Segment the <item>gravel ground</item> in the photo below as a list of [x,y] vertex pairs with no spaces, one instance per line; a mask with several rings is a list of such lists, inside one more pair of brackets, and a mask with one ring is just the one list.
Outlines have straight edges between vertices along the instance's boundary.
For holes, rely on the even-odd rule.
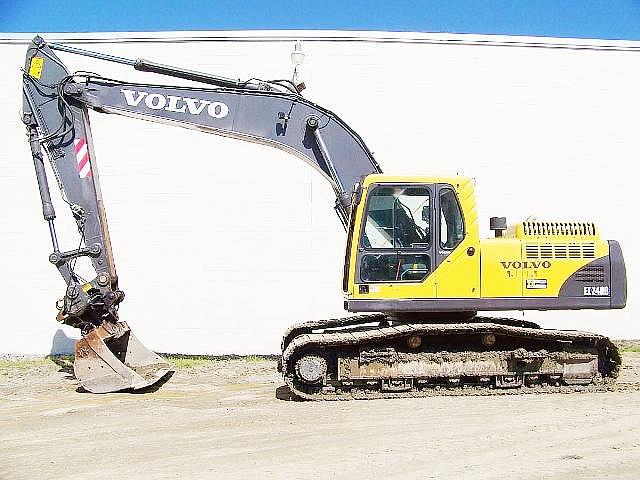
[[[612,391],[492,396],[436,396],[424,398],[317,403],[280,400],[283,384],[273,360],[255,359],[182,361],[176,374],[159,391],[143,394],[122,393],[99,395],[78,392],[68,359],[0,358],[0,479],[221,479],[273,478],[338,479],[380,478],[557,479],[640,479],[640,352],[626,351],[622,374]],[[639,344],[629,342],[624,347],[636,351]]]

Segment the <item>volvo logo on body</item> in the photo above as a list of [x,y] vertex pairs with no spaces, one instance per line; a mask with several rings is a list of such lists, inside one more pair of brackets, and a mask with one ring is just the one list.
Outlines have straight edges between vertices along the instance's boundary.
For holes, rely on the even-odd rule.
[[551,268],[551,261],[502,261],[500,262],[504,269],[535,269],[542,268],[546,269]]
[[162,110],[179,113],[189,113],[193,115],[200,115],[205,111],[211,118],[225,118],[229,113],[229,108],[225,103],[193,98],[170,95],[166,95],[126,89],[120,89],[128,105],[136,107],[143,102],[149,109],[156,110]]

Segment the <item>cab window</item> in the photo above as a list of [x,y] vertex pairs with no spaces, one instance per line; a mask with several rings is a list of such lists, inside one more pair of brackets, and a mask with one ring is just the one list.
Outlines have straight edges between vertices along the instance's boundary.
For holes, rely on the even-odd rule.
[[430,245],[430,212],[431,198],[429,189],[421,186],[404,187],[400,186],[378,186],[369,195],[365,228],[362,242],[364,247],[376,249],[397,248],[424,248]]
[[430,263],[429,256],[425,254],[412,254],[384,253],[382,254],[366,254],[362,256],[361,273],[361,280],[365,282],[391,281],[397,282],[422,281],[429,273],[431,268]]
[[432,235],[431,231],[432,201],[431,190],[424,185],[398,186],[381,185],[372,189],[368,197],[364,228],[361,243],[364,253],[360,254],[360,270],[359,277],[361,282],[418,282],[427,277],[432,269],[430,252]]
[[444,249],[453,249],[464,239],[464,223],[460,207],[454,191],[450,188],[445,188],[440,191],[439,197],[440,209],[440,247]]

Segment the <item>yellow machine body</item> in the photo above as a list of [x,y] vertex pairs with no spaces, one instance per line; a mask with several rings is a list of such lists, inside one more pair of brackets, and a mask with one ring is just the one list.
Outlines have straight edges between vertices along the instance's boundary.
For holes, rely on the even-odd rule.
[[[463,177],[407,177],[383,175],[369,175],[363,182],[360,194],[354,197],[344,282],[347,309],[351,311],[417,312],[471,312],[481,310],[525,310],[622,308],[626,302],[626,279],[623,260],[618,243],[601,239],[594,223],[526,221],[496,230],[496,238],[480,238],[473,179]],[[418,224],[422,221],[411,240],[404,240],[396,234],[398,226],[413,222]],[[462,218],[453,222],[458,228],[453,244],[445,239],[453,227],[447,224],[447,210]],[[399,222],[399,214],[410,219]],[[420,243],[408,243],[419,237]]]

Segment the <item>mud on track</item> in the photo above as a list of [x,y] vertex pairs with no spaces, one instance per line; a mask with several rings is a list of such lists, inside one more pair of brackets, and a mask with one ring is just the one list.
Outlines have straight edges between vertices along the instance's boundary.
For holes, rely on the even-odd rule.
[[586,391],[550,394],[542,392],[517,395],[436,395],[432,397],[365,401],[308,403],[280,400],[287,397],[273,361],[253,359],[197,362],[183,367],[158,391],[145,394],[118,394],[96,395],[76,392],[77,385],[64,361],[0,362],[0,479],[126,479],[369,478],[569,479],[640,478],[640,352],[626,352],[623,358],[624,366],[617,384],[606,392]]

